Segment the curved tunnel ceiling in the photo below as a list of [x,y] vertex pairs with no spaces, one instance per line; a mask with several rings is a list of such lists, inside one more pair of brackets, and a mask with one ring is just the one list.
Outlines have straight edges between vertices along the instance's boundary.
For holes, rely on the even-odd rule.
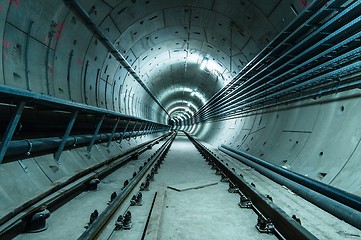
[[172,0],[127,0],[123,1],[109,0],[59,0],[46,2],[32,1],[12,1],[8,4],[3,4],[2,11],[7,12],[6,19],[1,27],[4,31],[3,44],[3,60],[4,78],[1,83],[19,88],[112,110],[131,115],[165,123],[172,117],[179,115],[185,117],[197,111],[216,93],[236,76],[248,62],[252,59],[307,6],[307,1],[269,0],[231,0],[227,1],[219,0],[180,1]]
[[[165,108],[171,117],[180,116],[187,118],[205,104],[209,99],[235,76],[270,40],[274,38],[283,27],[295,17],[294,8],[301,10],[304,6],[296,0],[291,9],[289,1],[233,1],[227,2],[219,0],[209,1],[162,1],[158,0],[144,1],[94,1],[79,1],[94,22],[99,25],[104,34],[108,37],[133,68],[144,83]],[[132,80],[125,77],[126,90],[121,88],[122,94],[131,96],[135,93],[138,86],[135,85],[132,93],[126,92],[132,84]],[[145,93],[142,98],[135,101],[144,102],[150,101]],[[125,113],[136,114],[129,109],[124,108]],[[119,64],[106,62],[107,66]]]
[[[134,58],[134,62],[138,62],[139,75],[164,106],[168,106],[180,100],[186,103],[184,109],[188,108],[188,103],[193,103],[198,109],[233,77],[276,33],[275,28],[262,12],[260,6],[248,2],[240,1],[236,4],[224,4],[224,1],[188,1],[180,3],[179,1],[154,1],[138,2],[134,1],[130,5],[125,2],[115,6],[110,15],[121,33],[117,40],[123,53]],[[243,14],[232,9],[247,10],[247,14]],[[127,21],[128,25],[124,22],[124,18],[133,20]],[[183,111],[183,115],[187,116],[187,111]]]
[[[0,84],[41,94],[46,97],[50,96],[70,102],[81,103],[160,123],[173,123],[213,146],[224,144],[263,158],[272,163],[359,195],[361,194],[359,169],[361,152],[361,133],[359,112],[354,109],[361,109],[359,84],[348,92],[335,93],[322,98],[318,96],[301,101],[283,104],[267,109],[250,109],[254,112],[232,113],[234,105],[239,104],[237,97],[230,100],[224,87],[234,79],[247,65],[252,60],[271,42],[295,19],[303,19],[301,13],[311,2],[319,4],[330,15],[338,16],[343,7],[327,9],[328,1],[294,0],[95,0],[50,0],[0,1],[0,30],[3,34],[0,63]],[[245,95],[244,102],[251,98],[256,87],[260,89],[258,95],[268,97],[271,83],[264,79],[269,85],[261,86],[260,82],[250,80],[248,85],[236,94]],[[221,104],[212,110],[206,104],[219,91],[220,95],[227,104],[226,110]],[[316,27],[326,25],[329,19],[322,15],[314,25],[306,24],[306,29],[317,28],[324,36],[329,34]],[[331,4],[340,2],[358,6],[353,14],[359,19],[360,1],[336,0]],[[40,125],[47,122],[46,113],[27,117]],[[200,122],[192,122],[194,113],[202,111],[209,115]],[[337,59],[337,52],[333,58],[329,55],[336,44],[327,44],[327,53],[322,60]],[[360,35],[351,41],[350,50],[359,49]],[[346,45],[350,36],[339,38],[335,35],[334,42],[344,39],[341,49]],[[220,120],[215,113],[223,110],[226,117]],[[361,21],[355,22],[355,31],[359,34]],[[74,7],[75,2],[82,7],[84,14]],[[359,80],[359,71],[349,77]],[[354,60],[359,64],[359,54],[349,59]],[[128,128],[128,122],[122,121],[122,127]],[[306,74],[301,68],[297,74]],[[264,103],[258,98],[253,101]],[[229,119],[227,114],[234,114]],[[240,90],[235,87],[231,91]]]

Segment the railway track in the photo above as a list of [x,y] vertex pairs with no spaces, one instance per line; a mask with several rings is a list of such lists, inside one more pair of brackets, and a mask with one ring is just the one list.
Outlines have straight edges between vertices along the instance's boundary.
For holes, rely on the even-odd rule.
[[[114,174],[118,170],[133,162],[137,162],[135,165],[138,170],[134,172],[126,182],[132,183],[141,178],[140,176],[145,173],[148,168],[152,165],[163,146],[155,150],[158,144],[162,142],[166,139],[167,144],[172,137],[171,133],[162,136],[131,149],[130,150],[108,160],[82,171],[63,183],[57,185],[51,189],[30,200],[13,211],[0,219],[0,239],[12,239],[23,233],[40,231],[47,227],[46,220],[49,214],[55,212],[64,205],[73,199],[78,197],[82,193],[89,191],[90,192],[97,190],[97,186],[100,182],[105,180],[109,175]],[[118,195],[116,190],[114,191],[117,196],[117,201],[122,196],[126,196],[126,193],[131,193],[127,190],[134,184],[125,185],[125,182],[123,188]],[[142,154],[150,157],[141,161],[137,160]],[[41,217],[36,221],[32,221],[40,215]],[[88,233],[94,227],[90,227],[87,230]]]
[[273,203],[272,199],[259,193],[254,186],[247,182],[231,168],[227,166],[228,164],[215,155],[198,141],[187,134],[188,137],[208,163],[213,166],[217,173],[224,179],[229,182],[229,191],[238,193],[240,196],[240,207],[253,209],[258,216],[256,227],[260,232],[275,234],[279,239],[318,239],[294,219],[288,215],[279,207]]
[[[92,169],[91,173],[83,175],[81,179],[67,185],[67,189],[58,192],[62,192],[56,201],[52,202],[47,198],[27,209],[36,209],[29,212],[22,210],[23,217],[9,228],[5,235],[1,235],[0,239],[9,239],[15,236],[17,240],[35,239],[39,240],[52,238],[57,239],[139,239],[143,240],[158,239],[220,239],[235,239],[235,236],[251,236],[255,239],[316,239],[320,236],[309,230],[301,221],[284,209],[284,205],[273,195],[277,202],[269,195],[262,192],[262,187],[256,181],[257,189],[248,176],[243,176],[239,169],[243,168],[236,159],[231,160],[213,152],[205,144],[182,132],[173,132],[129,152],[122,157],[97,169]],[[46,203],[51,215],[49,219],[49,229],[41,233],[22,234],[18,235],[14,231],[19,230],[19,223],[39,210]],[[199,182],[209,181],[205,187],[190,187],[192,191],[184,190],[175,190],[174,186],[185,185],[196,186]],[[100,180],[98,191],[89,190],[89,183],[96,178]],[[205,235],[204,229],[208,229],[211,234]],[[70,223],[62,225],[62,221],[72,221]],[[342,239],[352,239],[351,235]],[[14,232],[9,236],[10,229]],[[329,237],[319,237],[325,240]],[[228,208],[231,212],[225,213]],[[231,193],[222,193],[227,191]]]
[[[124,186],[114,199],[109,205],[96,219],[78,239],[83,240],[98,239],[103,234],[102,239],[111,239],[116,230],[130,229],[132,224],[131,218],[132,214],[129,210],[132,206],[139,206],[143,204],[142,196],[142,192],[147,191],[152,180],[154,180],[154,176],[158,171],[176,135],[174,132],[157,151],[140,167],[138,172],[133,174],[133,177],[125,182]],[[111,231],[104,233],[105,229],[110,227]],[[130,196],[133,196],[129,202],[125,200]],[[143,232],[146,232],[146,225],[145,228]],[[124,208],[126,210],[122,210],[121,206]],[[115,224],[111,223],[115,222]]]

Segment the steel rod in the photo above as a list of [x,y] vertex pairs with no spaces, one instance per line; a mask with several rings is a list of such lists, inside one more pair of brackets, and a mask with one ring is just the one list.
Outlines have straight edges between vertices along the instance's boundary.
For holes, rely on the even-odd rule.
[[20,102],[17,107],[15,112],[14,112],[10,121],[5,132],[2,140],[0,146],[0,165],[3,161],[3,159],[6,154],[10,142],[12,138],[17,126],[22,114],[24,108],[26,103],[24,102]]

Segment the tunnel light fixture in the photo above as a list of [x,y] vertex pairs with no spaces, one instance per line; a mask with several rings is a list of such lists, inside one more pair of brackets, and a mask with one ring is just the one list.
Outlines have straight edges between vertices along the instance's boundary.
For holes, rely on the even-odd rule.
[[217,72],[217,75],[220,75],[220,73],[222,70],[222,66],[217,62],[213,60],[212,61],[208,61],[207,64],[207,66],[206,66],[208,70],[212,72],[215,71]]
[[201,56],[199,54],[195,53],[190,53],[187,58],[187,61],[192,63],[196,63],[200,60]]
[[188,113],[192,115],[194,115],[194,112],[188,107],[176,106],[178,107],[175,107],[170,110],[169,111],[170,115],[171,114],[174,112],[180,111],[180,110],[186,113]]
[[201,63],[200,68],[201,70],[205,70],[206,67],[208,63],[208,58],[204,58]]

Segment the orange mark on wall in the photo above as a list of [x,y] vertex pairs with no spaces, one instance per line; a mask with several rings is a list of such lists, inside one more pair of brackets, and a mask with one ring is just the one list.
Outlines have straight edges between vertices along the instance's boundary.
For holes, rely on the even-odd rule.
[[8,48],[10,47],[12,43],[10,42],[12,41],[7,41],[3,38],[2,42],[2,46]]
[[60,39],[61,35],[61,31],[62,32],[64,26],[63,23],[58,23],[57,28],[57,32],[58,33],[54,34],[54,38],[56,39]]
[[6,41],[3,37],[2,41],[3,51],[3,57],[4,55],[7,61],[9,58],[9,56],[7,52],[7,49],[11,47],[12,43],[11,41]]
[[19,5],[19,0],[9,0],[9,4],[11,5],[12,4],[16,6],[17,7],[19,7],[20,3]]
[[84,61],[78,58],[76,62],[77,64],[82,65],[84,64]]
[[48,67],[49,73],[50,71],[51,79],[55,78],[54,77],[54,65],[49,65]]
[[302,7],[307,7],[308,5],[307,1],[305,0],[299,0],[299,2],[304,6]]

